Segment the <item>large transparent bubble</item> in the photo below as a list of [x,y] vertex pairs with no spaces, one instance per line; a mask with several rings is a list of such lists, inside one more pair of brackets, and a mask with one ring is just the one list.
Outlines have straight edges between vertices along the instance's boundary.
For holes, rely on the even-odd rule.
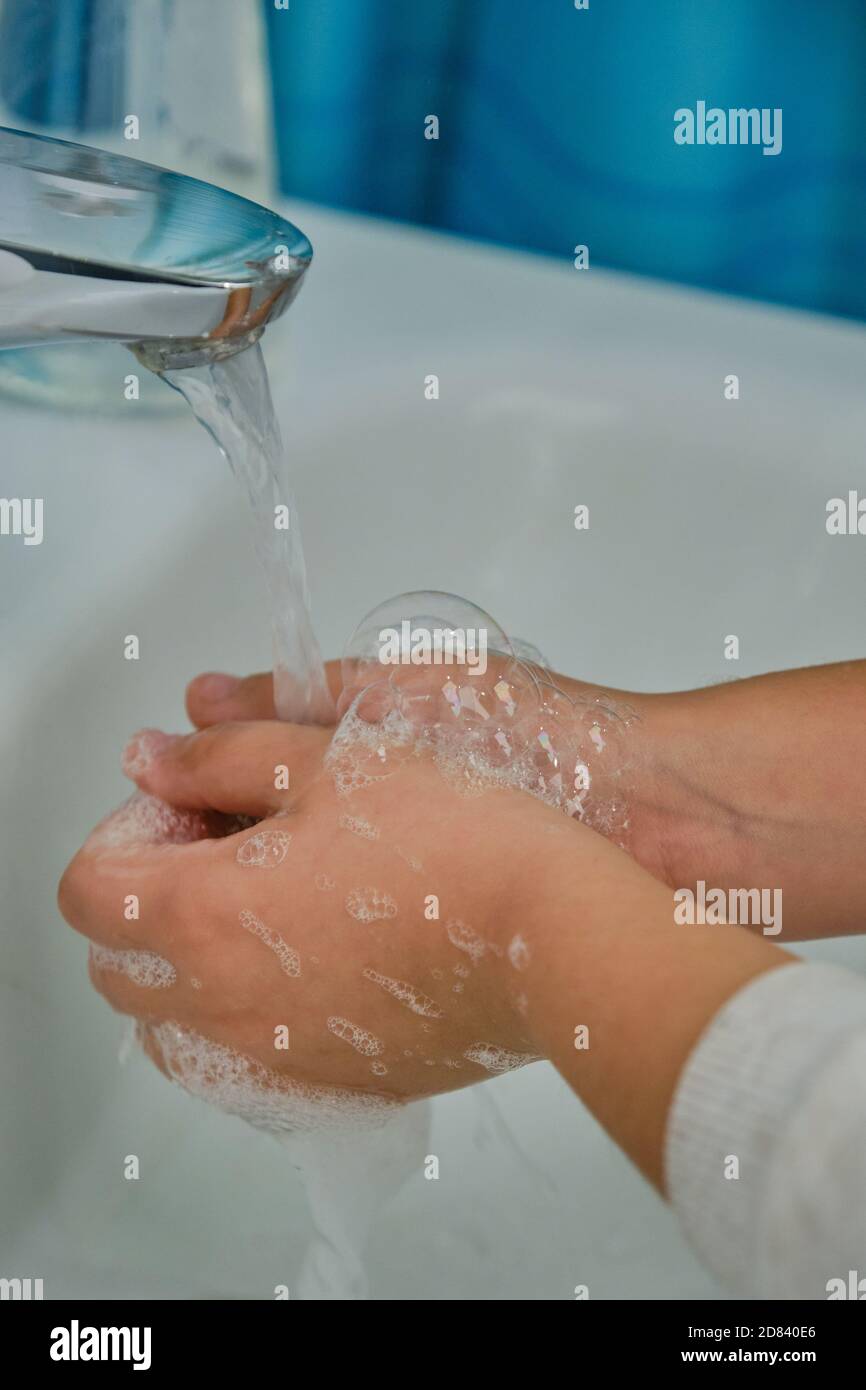
[[[417,671],[427,666],[445,669],[460,662],[461,639],[467,648],[468,668],[481,651],[502,662],[515,661],[515,652],[503,629],[480,607],[456,595],[434,591],[413,591],[390,599],[371,610],[356,627],[345,646],[342,665],[343,688],[354,693],[380,681],[398,666]],[[425,660],[424,646],[429,645],[429,660]],[[399,649],[398,660],[393,659],[395,644]],[[448,660],[449,643],[454,660]],[[437,645],[435,638],[436,633],[442,634]],[[476,668],[482,663],[475,659]]]

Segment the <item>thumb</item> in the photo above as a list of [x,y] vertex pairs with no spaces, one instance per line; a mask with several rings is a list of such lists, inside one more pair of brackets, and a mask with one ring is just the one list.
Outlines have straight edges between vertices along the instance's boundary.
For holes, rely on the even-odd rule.
[[[197,728],[205,728],[217,723],[276,719],[272,672],[267,672],[240,678],[220,673],[207,673],[196,677],[189,683],[186,693],[186,708],[191,721]],[[326,663],[326,675],[331,695],[336,702],[342,688],[341,664],[338,659]]]

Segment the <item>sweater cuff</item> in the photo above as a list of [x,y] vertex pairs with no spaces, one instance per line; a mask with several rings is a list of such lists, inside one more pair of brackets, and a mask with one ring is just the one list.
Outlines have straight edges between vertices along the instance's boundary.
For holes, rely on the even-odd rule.
[[754,1297],[766,1296],[765,1219],[775,1167],[787,1128],[829,1059],[866,1025],[866,981],[854,972],[828,965],[798,963],[781,966],[761,975],[738,991],[714,1017],[686,1061],[668,1115],[665,1160],[667,1190],[688,1239],[703,1263],[737,1294]]

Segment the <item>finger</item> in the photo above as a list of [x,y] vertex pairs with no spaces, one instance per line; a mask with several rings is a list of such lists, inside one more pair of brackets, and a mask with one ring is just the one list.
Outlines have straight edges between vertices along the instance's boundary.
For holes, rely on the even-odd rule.
[[147,729],[134,736],[124,753],[123,770],[145,791],[177,808],[266,817],[288,808],[298,792],[318,773],[331,733],[319,727],[270,722],[219,724],[189,735],[168,737]]
[[[209,673],[196,677],[189,683],[186,693],[186,706],[191,722],[200,729],[219,723],[259,720],[274,720],[276,716],[274,701],[272,673],[268,672],[242,678],[238,678],[218,673]],[[335,702],[342,688],[341,661],[334,660],[326,663],[325,670],[330,691]]]
[[[166,855],[176,855],[184,840],[177,827],[186,817],[165,807],[165,839],[158,842],[158,804],[150,798],[136,796],[100,823],[67,867],[58,886],[58,903],[61,914],[72,927],[94,941],[110,947],[126,948],[153,941],[170,915],[171,888]],[[208,840],[184,846],[191,852],[207,851],[216,842]]]

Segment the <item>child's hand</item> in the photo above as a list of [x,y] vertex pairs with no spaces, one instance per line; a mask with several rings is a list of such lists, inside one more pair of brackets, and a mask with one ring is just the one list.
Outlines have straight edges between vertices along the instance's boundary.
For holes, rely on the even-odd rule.
[[[507,952],[520,928],[519,904],[539,838],[549,847],[551,830],[566,837],[592,835],[527,796],[505,790],[461,797],[423,757],[399,762],[385,779],[343,798],[322,763],[332,731],[264,721],[223,725],[172,740],[146,733],[127,749],[126,768],[144,794],[99,825],[64,874],[60,906],[70,924],[110,952],[150,952],[170,963],[176,978],[160,987],[146,987],[123,974],[124,957],[97,951],[90,967],[94,983],[115,1008],[150,1023],[172,1020],[298,1081],[341,1085],[410,1097],[470,1084],[536,1050],[521,1018],[517,976]],[[255,819],[246,828],[214,838],[237,815]],[[274,1046],[282,1028],[289,1029],[289,1050]],[[290,790],[276,790],[285,780],[278,769],[288,768]],[[136,899],[139,916],[127,915]]]

